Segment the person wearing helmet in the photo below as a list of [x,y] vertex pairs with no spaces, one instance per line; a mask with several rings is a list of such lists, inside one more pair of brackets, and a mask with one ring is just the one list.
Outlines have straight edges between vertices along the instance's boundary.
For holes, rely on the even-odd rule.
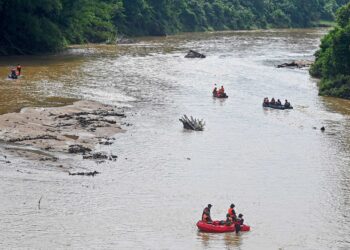
[[289,108],[291,105],[286,98],[284,106],[287,108]]
[[235,209],[234,211],[235,205],[233,204],[231,204],[229,210],[228,208],[228,213],[234,221],[235,219],[236,221],[237,216],[236,215]]
[[241,231],[241,227],[244,223],[243,214],[239,214],[238,216],[237,223],[236,221],[235,227],[236,233],[239,233]]
[[231,226],[233,224],[233,220],[230,214],[227,214],[226,217],[226,221],[225,225],[227,226]]
[[212,222],[211,216],[210,214],[210,210],[212,206],[211,204],[208,204],[208,206],[204,208],[202,215],[202,221],[207,222],[205,223],[211,224]]

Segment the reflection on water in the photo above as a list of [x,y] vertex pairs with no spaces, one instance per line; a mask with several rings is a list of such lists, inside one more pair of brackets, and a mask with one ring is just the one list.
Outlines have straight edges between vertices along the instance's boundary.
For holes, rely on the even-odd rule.
[[197,233],[199,240],[202,242],[204,250],[205,249],[218,248],[222,248],[223,241],[225,245],[225,249],[240,249],[243,243],[244,233],[242,233],[236,234],[235,232],[219,234],[215,234],[199,232]]
[[[134,125],[127,128],[127,133],[117,136],[112,146],[98,146],[98,150],[116,153],[119,161],[96,165],[90,162],[66,160],[76,168],[99,170],[102,174],[95,178],[71,177],[60,168],[8,156],[12,164],[1,166],[0,192],[3,201],[0,206],[1,225],[0,248],[63,249],[310,249],[350,248],[348,237],[350,232],[349,187],[350,171],[349,105],[347,101],[317,96],[317,82],[311,79],[306,70],[276,69],[276,64],[297,59],[310,59],[317,48],[320,38],[326,30],[279,30],[185,34],[160,38],[142,38],[132,45],[113,46],[107,45],[75,47],[61,55],[30,57],[16,57],[0,62],[0,74],[5,77],[0,82],[0,113],[16,111],[25,106],[62,105],[77,99],[90,99],[126,107],[127,120]],[[234,234],[207,234],[198,232],[195,226],[205,205],[213,203],[212,217],[216,219],[224,218],[229,204],[233,202],[253,229],[250,233]],[[184,131],[177,119],[183,114],[204,118],[207,124],[205,131],[199,133]],[[262,109],[261,102],[265,96],[290,100],[295,109],[287,111]],[[24,79],[16,81],[5,80],[9,65],[19,61],[23,64]],[[214,83],[225,86],[229,96],[228,100],[216,100],[211,97],[211,89]],[[188,49],[195,49],[208,55],[204,60],[188,60],[183,57]],[[37,211],[37,201],[43,195],[41,210]],[[326,127],[324,134],[318,129],[322,126]],[[17,241],[21,234],[21,246]]]

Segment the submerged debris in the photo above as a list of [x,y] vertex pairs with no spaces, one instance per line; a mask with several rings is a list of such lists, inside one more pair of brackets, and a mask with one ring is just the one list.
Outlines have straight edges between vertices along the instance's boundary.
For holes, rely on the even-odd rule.
[[40,210],[41,209],[40,204],[41,206],[41,201],[43,197],[44,196],[41,196],[38,202],[38,209]]
[[292,68],[301,68],[310,67],[313,63],[313,61],[293,61],[289,63],[285,63],[277,65],[277,68],[291,67]]
[[104,161],[105,160],[116,161],[117,157],[118,158],[117,156],[112,154],[110,155],[106,154],[108,153],[102,152],[95,152],[95,153],[87,155],[85,155],[84,154],[83,159],[100,160]]
[[75,154],[80,153],[85,154],[92,151],[90,148],[82,146],[83,145],[70,145],[68,151],[70,153]]
[[202,120],[196,119],[191,116],[189,119],[187,116],[188,115],[183,115],[183,117],[178,120],[181,122],[182,122],[185,129],[193,130],[198,131],[202,131],[204,130],[205,122]]
[[94,177],[95,175],[100,174],[100,172],[94,171],[92,172],[84,172],[70,173],[69,171],[69,175],[72,176],[90,176]]
[[35,136],[33,137],[29,136],[25,136],[25,137],[10,139],[6,141],[8,142],[20,142],[27,141],[44,140],[58,140],[57,136],[47,135],[38,135],[40,136]]

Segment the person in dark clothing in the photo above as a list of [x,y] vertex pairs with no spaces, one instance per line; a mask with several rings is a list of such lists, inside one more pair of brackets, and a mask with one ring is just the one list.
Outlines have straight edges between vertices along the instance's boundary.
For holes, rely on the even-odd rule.
[[210,214],[210,210],[212,206],[211,204],[208,204],[208,206],[204,208],[202,215],[202,221],[207,222],[205,223],[211,224],[212,222],[211,216]]
[[18,78],[16,73],[16,69],[14,68],[11,69],[11,75],[10,73],[9,78],[16,79]]
[[281,99],[278,99],[276,104],[278,105],[282,105],[281,101],[279,100]]
[[212,92],[214,97],[216,97],[218,93],[216,85],[214,89],[213,88],[213,92]]
[[236,233],[239,233],[241,231],[241,227],[244,223],[243,214],[239,214],[237,220],[236,225],[235,223],[235,227]]
[[227,214],[226,216],[226,220],[225,225],[227,226],[231,226],[233,224],[233,220],[230,214]]
[[284,106],[287,108],[289,108],[291,104],[289,103],[287,99],[286,98]]

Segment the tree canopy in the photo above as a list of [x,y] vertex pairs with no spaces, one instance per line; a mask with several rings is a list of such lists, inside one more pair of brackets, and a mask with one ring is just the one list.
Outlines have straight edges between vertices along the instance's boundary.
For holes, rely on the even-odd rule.
[[320,87],[320,94],[340,97],[350,99],[350,3],[339,9],[336,16],[337,26],[328,34],[324,37],[321,43],[320,48],[315,54],[316,60],[310,71],[311,75],[321,78]]
[[72,43],[99,42],[113,41],[118,33],[130,36],[143,35],[162,35],[171,34],[181,31],[194,31],[283,27],[310,27],[321,19],[333,20],[336,9],[350,0],[217,0],[0,0],[0,55],[13,54],[31,54],[58,50]]

